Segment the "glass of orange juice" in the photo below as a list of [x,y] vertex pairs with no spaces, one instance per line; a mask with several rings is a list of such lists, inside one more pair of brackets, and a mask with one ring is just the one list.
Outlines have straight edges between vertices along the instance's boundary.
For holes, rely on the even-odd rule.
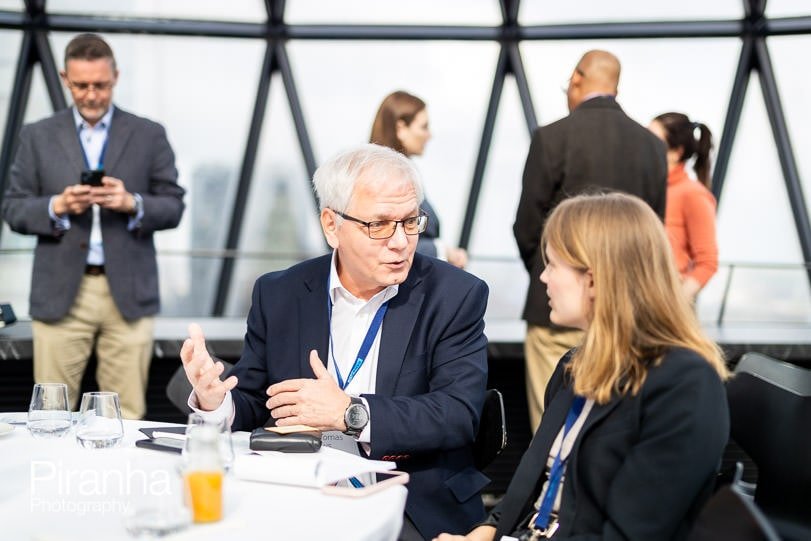
[[223,467],[219,449],[219,432],[215,426],[203,424],[191,426],[187,434],[188,458],[184,474],[184,492],[187,504],[192,512],[193,522],[198,523],[206,523],[219,521],[222,517],[223,483]]

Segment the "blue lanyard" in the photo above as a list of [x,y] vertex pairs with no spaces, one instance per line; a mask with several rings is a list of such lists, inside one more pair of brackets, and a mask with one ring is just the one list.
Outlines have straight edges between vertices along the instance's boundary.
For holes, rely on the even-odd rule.
[[[80,146],[86,169],[91,170],[88,157],[85,150],[84,144],[81,138],[81,132],[85,126],[83,124],[78,126],[77,131],[77,136],[79,140]],[[96,170],[104,170],[104,159],[106,152],[109,139],[109,130],[105,137],[99,157],[97,165]]]
[[567,434],[581,413],[585,403],[585,398],[581,396],[575,396],[566,418],[560,448],[554,460],[550,471],[549,482],[534,522],[534,528],[541,530],[545,530],[548,526],[553,506],[558,492],[565,467],[569,457],[562,459],[563,444]]
[[348,386],[362,366],[379,331],[384,317],[387,310],[388,301],[384,302],[378,309],[374,316],[369,328],[359,350],[354,363],[344,383],[343,379],[334,354],[334,345],[331,330],[331,320],[333,305],[330,295],[329,282],[328,278],[327,289],[328,312],[330,347],[330,352],[335,368],[338,386],[343,390]]

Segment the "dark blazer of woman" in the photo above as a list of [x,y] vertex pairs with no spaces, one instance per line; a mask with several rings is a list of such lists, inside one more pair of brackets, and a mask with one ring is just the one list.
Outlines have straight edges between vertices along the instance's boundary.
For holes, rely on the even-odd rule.
[[[605,405],[594,405],[573,446],[562,489],[559,523],[554,540],[668,540],[685,538],[698,512],[712,491],[721,455],[728,439],[729,420],[724,386],[714,368],[694,352],[674,347],[668,351],[659,364],[649,368],[645,382],[637,395],[613,399]],[[563,424],[574,396],[564,367],[571,352],[559,362],[546,391],[546,410],[540,427],[523,458],[501,503],[493,511],[487,522],[497,525],[496,540],[526,525],[525,521],[542,488],[544,468],[553,442]]]

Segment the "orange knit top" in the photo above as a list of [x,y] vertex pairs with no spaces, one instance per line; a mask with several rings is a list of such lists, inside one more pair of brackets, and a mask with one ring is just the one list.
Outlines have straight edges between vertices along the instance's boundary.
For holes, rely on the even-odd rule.
[[715,223],[716,199],[701,183],[689,178],[682,163],[669,173],[668,181],[665,225],[678,269],[683,278],[692,277],[703,287],[718,269],[718,253]]

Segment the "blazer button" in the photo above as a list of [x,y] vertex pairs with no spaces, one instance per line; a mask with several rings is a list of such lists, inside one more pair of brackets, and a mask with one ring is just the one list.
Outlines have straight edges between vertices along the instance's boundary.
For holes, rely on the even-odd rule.
[[79,245],[80,248],[83,249],[87,249],[88,247],[88,243],[86,242],[81,242]]

